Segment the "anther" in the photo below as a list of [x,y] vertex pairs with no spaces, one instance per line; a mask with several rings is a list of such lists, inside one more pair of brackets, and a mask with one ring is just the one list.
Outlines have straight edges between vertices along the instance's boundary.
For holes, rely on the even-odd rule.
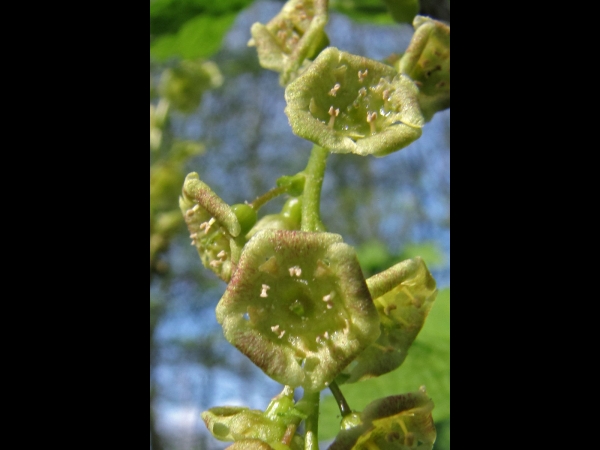
[[209,263],[211,267],[217,267],[224,263],[220,260],[213,260]]
[[330,302],[329,302],[326,304],[327,308],[327,309],[331,309],[333,308],[333,304]]
[[191,235],[190,233],[190,238],[194,240],[197,238],[197,233],[192,233]]
[[349,332],[350,325],[349,324],[348,319],[344,319],[345,323],[345,326],[343,330],[344,334],[346,334],[346,336]]
[[225,259],[226,255],[226,252],[223,250],[221,250],[217,255],[217,257],[221,259]]
[[294,266],[288,269],[291,277],[292,276],[300,277],[302,272],[301,268],[298,266]]
[[364,97],[366,96],[367,92],[366,88],[362,87],[363,88],[360,88],[358,92],[359,94],[359,96]]
[[337,93],[341,86],[339,83],[336,83],[333,88],[329,91],[329,95],[333,96],[335,97]]
[[278,324],[276,325],[271,327],[271,329],[274,333],[278,333],[279,331],[279,326]]
[[271,287],[265,284],[262,284],[262,290],[260,296],[261,297],[266,298],[268,296],[267,291],[267,290],[271,289],[269,288]]
[[285,335],[286,331],[284,330],[282,330],[280,334],[278,336],[279,340],[280,339]]
[[389,99],[390,91],[389,89],[385,89],[382,94],[382,98],[384,101],[388,101]]
[[385,305],[384,311],[385,315],[389,316],[390,312],[395,309],[397,309],[397,306],[394,304],[390,304],[386,306]]
[[363,82],[368,73],[368,69],[364,69],[366,70],[364,72],[358,71],[358,76],[359,82]]
[[329,125],[328,123],[329,128],[333,128],[335,121],[335,116],[336,118],[339,114],[339,108],[338,108],[334,110],[332,105],[330,108],[328,112],[331,117],[330,116]]

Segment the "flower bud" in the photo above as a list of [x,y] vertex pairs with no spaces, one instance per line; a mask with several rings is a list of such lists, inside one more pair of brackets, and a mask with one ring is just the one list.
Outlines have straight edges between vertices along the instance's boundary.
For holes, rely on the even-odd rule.
[[257,214],[255,210],[250,206],[246,204],[236,204],[231,206],[232,210],[236,216],[241,227],[241,234],[247,233],[255,224],[257,220]]

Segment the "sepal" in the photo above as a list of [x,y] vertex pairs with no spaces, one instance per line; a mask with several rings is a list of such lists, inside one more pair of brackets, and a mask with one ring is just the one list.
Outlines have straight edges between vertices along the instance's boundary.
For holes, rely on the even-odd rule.
[[241,234],[241,226],[234,211],[204,183],[200,180],[197,173],[191,172],[185,179],[179,204],[192,239],[192,244],[196,247],[203,265],[215,273],[226,282],[230,281],[233,265],[237,261],[236,252],[239,253],[239,244],[235,239]]
[[342,373],[337,379],[338,383],[350,383],[382,375],[395,369],[401,365],[407,357],[408,351],[422,327],[437,295],[436,283],[422,259],[418,257],[400,263],[379,274],[367,279],[367,284],[379,314],[381,333],[377,341],[362,352]]

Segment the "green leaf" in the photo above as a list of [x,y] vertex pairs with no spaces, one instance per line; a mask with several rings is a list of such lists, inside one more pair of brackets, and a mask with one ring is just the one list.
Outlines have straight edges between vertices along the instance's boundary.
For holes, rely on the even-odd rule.
[[331,9],[346,15],[357,22],[372,23],[384,25],[394,24],[394,21],[388,9],[381,0],[330,0],[330,7]]
[[215,16],[237,12],[250,4],[254,0],[220,0],[216,1],[212,0],[151,0],[150,5],[150,31],[151,35],[156,36],[175,33],[192,17],[202,14]]
[[[394,371],[385,375],[354,384],[342,386],[343,394],[353,410],[361,412],[372,399],[416,391],[422,384],[426,387],[427,393],[434,403],[433,416],[435,422],[447,420],[450,416],[450,312],[450,289],[445,289],[440,291],[422,330],[413,344],[405,361],[401,367]],[[327,396],[322,400],[319,429],[319,440],[332,439],[339,431],[341,418],[338,407],[332,396]]]
[[422,243],[414,243],[404,246],[400,254],[400,260],[415,258],[416,257],[421,257],[426,262],[428,267],[433,268],[443,264],[444,260],[444,254],[434,242],[424,242]]
[[414,17],[418,14],[420,6],[419,0],[383,0],[387,6],[394,20],[399,23],[412,23]]
[[235,20],[237,13],[230,13],[218,16],[206,15],[199,15],[188,21],[174,34],[168,34],[157,37],[150,44],[150,55],[158,60],[164,60],[175,55],[185,59],[208,58],[218,51],[221,45],[223,37]]

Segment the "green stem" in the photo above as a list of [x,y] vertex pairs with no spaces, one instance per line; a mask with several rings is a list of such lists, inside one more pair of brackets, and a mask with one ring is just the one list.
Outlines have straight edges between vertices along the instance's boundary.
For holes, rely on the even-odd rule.
[[352,413],[350,408],[339,387],[335,381],[332,381],[329,386],[332,393],[338,404],[342,417],[344,417]]
[[326,167],[326,163],[329,151],[319,146],[314,145],[306,168],[304,171],[306,178],[302,200],[302,208],[301,231],[325,231],[326,229],[320,218],[320,203],[321,191]]
[[305,450],[319,450],[318,443],[318,427],[319,411],[320,393],[318,392],[305,393],[302,399],[305,404],[306,411],[308,416],[305,423]]
[[289,186],[280,186],[272,189],[267,192],[261,196],[256,198],[253,202],[248,205],[252,207],[256,212],[266,203],[276,197],[286,192],[289,188]]

